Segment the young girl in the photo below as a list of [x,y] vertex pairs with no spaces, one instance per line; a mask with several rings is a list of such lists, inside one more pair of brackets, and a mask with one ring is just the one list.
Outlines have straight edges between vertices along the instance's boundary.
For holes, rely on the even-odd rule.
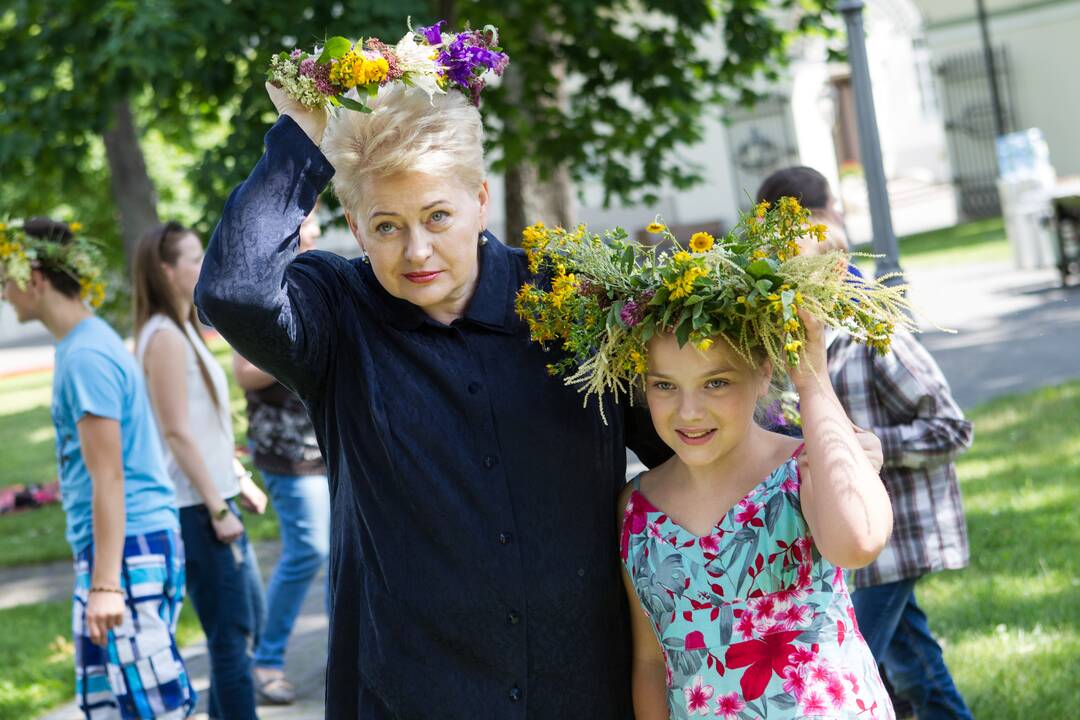
[[[667,463],[634,479],[625,492],[621,547],[627,593],[643,612],[632,613],[634,646],[633,695],[637,719],[714,715],[725,718],[892,718],[892,711],[871,654],[858,632],[841,569],[863,566],[875,558],[891,532],[891,510],[887,495],[824,373],[791,371],[802,405],[806,442],[770,432],[753,423],[755,406],[768,390],[772,364],[762,359],[755,368],[721,339],[704,352],[665,333],[648,342],[646,397],[656,430],[676,453]],[[804,358],[817,368],[826,367],[820,323],[804,315],[808,338]]]
[[[763,202],[733,235],[718,241],[706,232],[694,233],[685,250],[659,220],[646,229],[665,236],[675,247],[665,253],[629,240],[621,230],[599,236],[536,225],[526,230],[523,245],[540,278],[520,291],[516,307],[537,342],[559,342],[550,370],[599,400],[602,414],[614,396],[642,386],[656,431],[676,455],[633,481],[622,494],[621,556],[626,590],[633,608],[633,700],[638,720],[713,716],[739,720],[799,718],[893,718],[893,712],[871,655],[858,630],[842,571],[872,562],[891,534],[892,516],[889,500],[871,459],[875,443],[852,426],[828,381],[823,323],[840,326],[881,352],[887,351],[894,326],[908,324],[902,295],[871,280],[851,280],[844,253],[799,255],[805,242],[824,242],[827,228],[813,223],[799,203],[787,197],[774,208]],[[800,396],[805,441],[767,431],[754,422],[755,407],[767,393],[775,367],[786,370]]]

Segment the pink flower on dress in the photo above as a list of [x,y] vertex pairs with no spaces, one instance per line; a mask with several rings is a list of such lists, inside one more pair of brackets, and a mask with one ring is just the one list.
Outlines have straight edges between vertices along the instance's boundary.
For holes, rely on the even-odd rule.
[[774,595],[765,595],[755,601],[755,609],[760,619],[768,619],[772,614],[776,603],[776,599]]
[[827,708],[824,699],[816,692],[812,692],[803,697],[801,701],[803,713],[809,715],[821,715],[827,712]]
[[844,569],[836,566],[832,583],[833,585],[834,591],[840,591],[844,586]]
[[745,704],[736,691],[729,694],[719,697],[717,703],[717,707],[713,713],[717,716],[722,716],[726,720],[736,720],[739,713],[744,709]]
[[846,702],[846,691],[840,678],[834,676],[828,683],[826,691],[835,710],[843,708]]
[[736,630],[741,633],[744,638],[749,638],[753,636],[755,629],[753,614],[752,610],[746,609],[739,619],[735,627]]
[[699,538],[699,544],[704,551],[715,554],[719,552],[719,542],[722,537],[722,533],[713,533]]
[[785,610],[778,614],[778,618],[791,627],[797,626],[806,622],[812,612],[809,605],[803,605],[793,604]]
[[806,593],[804,590],[797,585],[791,585],[781,589],[774,594],[778,601],[783,602],[802,600]]
[[738,504],[742,509],[736,515],[735,520],[742,525],[747,525],[756,517],[757,513],[761,510],[762,506],[751,500],[743,500]]
[[798,647],[790,657],[790,661],[795,665],[806,665],[812,663],[816,660],[816,655],[810,648],[804,647]]
[[806,681],[800,667],[794,665],[784,669],[784,675],[783,690],[794,697],[797,701],[801,699],[806,690]]
[[780,486],[780,488],[783,492],[797,494],[799,491],[800,486],[797,477],[790,475],[788,475]]
[[653,522],[649,522],[647,525],[647,536],[650,538],[659,539],[663,539],[663,535],[660,527],[657,523]]
[[824,662],[815,663],[811,668],[810,673],[811,678],[816,682],[823,683],[827,683],[832,682],[836,675],[830,667]]
[[844,674],[844,678],[850,683],[852,690],[854,694],[859,694],[859,685],[858,678],[853,672],[849,672]]
[[708,702],[713,696],[715,691],[713,687],[705,684],[702,676],[699,675],[694,677],[691,687],[685,688],[683,690],[686,702],[687,711],[690,713],[696,713],[705,717],[708,713]]

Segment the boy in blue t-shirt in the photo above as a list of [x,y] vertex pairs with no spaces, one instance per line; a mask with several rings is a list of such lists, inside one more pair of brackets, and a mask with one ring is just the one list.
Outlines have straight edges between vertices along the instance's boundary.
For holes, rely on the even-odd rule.
[[39,319],[57,339],[51,414],[56,431],[57,460],[63,506],[67,517],[67,538],[74,552],[76,576],[73,611],[77,702],[88,720],[103,718],[184,718],[193,711],[195,696],[174,638],[184,591],[184,557],[172,484],[167,473],[143,379],[120,337],[82,303],[84,294],[99,300],[103,290],[98,278],[102,267],[93,246],[75,236],[68,225],[36,217],[19,228],[0,227],[0,276],[5,298],[14,308],[20,323]]

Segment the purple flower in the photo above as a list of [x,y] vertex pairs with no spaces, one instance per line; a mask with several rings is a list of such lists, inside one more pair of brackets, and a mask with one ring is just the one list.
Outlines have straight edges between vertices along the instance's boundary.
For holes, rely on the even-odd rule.
[[430,45],[435,46],[442,43],[441,26],[445,24],[446,20],[441,20],[431,26],[418,28],[418,31]]
[[291,52],[289,57],[294,61],[298,59],[303,55],[303,51],[297,48]]
[[472,31],[458,34],[449,45],[444,47],[438,58],[439,63],[445,70],[446,77],[470,95],[474,103],[478,103],[479,95],[485,84],[480,78],[486,70],[492,70],[498,75],[502,74],[508,63],[508,55],[491,48],[484,33],[477,31]]
[[625,324],[629,327],[634,327],[642,321],[647,311],[647,302],[639,303],[629,299],[624,305],[620,311],[620,317]]
[[314,81],[316,88],[321,94],[328,95],[334,95],[338,92],[331,83],[329,77],[331,67],[329,63],[323,64],[317,62],[316,58],[309,57],[301,61],[299,68],[299,74],[303,76],[311,77]]

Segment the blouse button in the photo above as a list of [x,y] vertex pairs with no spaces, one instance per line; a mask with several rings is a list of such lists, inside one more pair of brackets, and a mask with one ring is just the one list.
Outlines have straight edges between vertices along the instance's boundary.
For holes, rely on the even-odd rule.
[[499,533],[498,539],[499,543],[504,546],[510,544],[512,541],[512,534],[507,532]]
[[515,685],[510,689],[509,693],[509,697],[512,702],[517,702],[521,700],[522,696],[522,692],[520,688]]
[[491,455],[487,455],[483,458],[482,462],[485,469],[491,469],[495,466],[497,462],[497,458]]
[[520,614],[516,611],[512,610],[508,613],[508,620],[512,625],[516,625],[520,622],[521,618]]

